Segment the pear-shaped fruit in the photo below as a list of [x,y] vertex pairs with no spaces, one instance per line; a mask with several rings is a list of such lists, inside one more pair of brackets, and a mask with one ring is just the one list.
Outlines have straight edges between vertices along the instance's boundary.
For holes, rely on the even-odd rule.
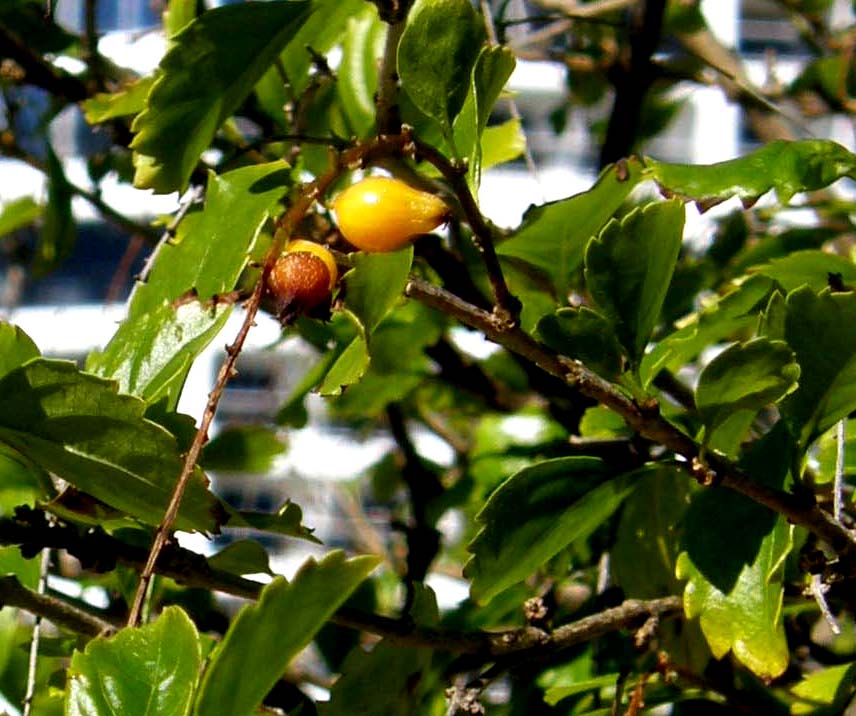
[[416,189],[397,179],[386,177],[368,177],[348,187],[336,199],[333,206],[341,234],[355,247],[367,252],[396,251],[417,235],[431,231],[449,219],[449,207],[437,196]]

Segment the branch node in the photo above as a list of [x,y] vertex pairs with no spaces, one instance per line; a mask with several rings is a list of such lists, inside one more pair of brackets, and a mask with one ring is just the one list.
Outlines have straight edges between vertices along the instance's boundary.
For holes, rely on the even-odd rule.
[[706,464],[701,457],[697,456],[692,458],[691,467],[691,474],[702,486],[711,487],[718,485],[721,481],[721,476]]

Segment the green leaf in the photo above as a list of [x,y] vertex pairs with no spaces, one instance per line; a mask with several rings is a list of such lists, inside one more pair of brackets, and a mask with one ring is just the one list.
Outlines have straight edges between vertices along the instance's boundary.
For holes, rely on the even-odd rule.
[[790,705],[790,713],[794,716],[835,716],[844,712],[853,695],[856,678],[856,661],[823,668],[810,673],[791,689],[791,693],[798,699]]
[[[331,552],[319,564],[311,557],[301,568],[290,583],[278,577],[263,589],[257,603],[244,607],[233,621],[223,640],[213,653],[203,678],[194,711],[195,716],[250,716],[279,678],[294,656],[301,651],[338,608],[377,565],[379,560],[372,555],[346,560],[343,552]],[[242,675],[240,679],[234,678],[237,673]]]
[[[362,716],[409,716],[419,708],[414,696],[414,687],[429,669],[432,658],[432,650],[428,648],[403,648],[383,640],[368,652],[360,645],[351,651],[342,665],[341,674],[330,691],[330,701],[319,705],[320,716],[351,716],[356,713]],[[436,600],[428,587],[417,584],[415,602],[408,616],[422,626],[435,624],[438,618]],[[378,684],[384,684],[380,690]]]
[[586,307],[579,308],[563,308],[550,315],[544,317],[538,322],[537,330],[544,343],[568,357],[579,360],[604,377],[612,379],[618,377],[622,371],[622,350],[611,324],[600,314]]
[[587,457],[567,457],[543,461],[521,470],[510,477],[497,488],[476,517],[481,529],[467,549],[473,555],[465,567],[464,574],[471,582],[471,597],[484,604],[508,587],[523,580],[544,563],[574,541],[588,536],[610,516],[635,486],[635,477],[628,475],[613,477],[600,459]]
[[564,297],[575,273],[582,263],[585,250],[590,239],[597,234],[618,209],[641,179],[641,166],[636,160],[606,168],[591,189],[566,199],[530,208],[526,213],[522,224],[511,238],[501,243],[496,249],[500,255],[522,259],[544,272],[550,277],[558,296]]
[[[730,649],[740,662],[761,678],[776,678],[788,666],[789,656],[782,617],[783,581],[784,562],[793,545],[792,528],[783,517],[735,492],[726,490],[705,490],[695,496],[685,519],[684,552],[679,556],[676,571],[678,578],[688,580],[684,594],[684,608],[688,618],[700,617],[700,626],[714,656],[721,659]],[[793,452],[787,430],[776,427],[756,444],[743,464],[750,478],[781,489]]]
[[22,365],[32,359],[40,356],[39,350],[30,337],[19,327],[0,320],[0,377],[4,376],[12,370]]
[[511,119],[501,124],[487,127],[482,134],[481,141],[481,170],[486,170],[496,165],[511,161],[521,156],[526,148],[526,138],[519,119]]
[[646,387],[663,368],[674,371],[684,366],[709,346],[720,342],[742,331],[751,330],[754,334],[758,321],[757,311],[766,305],[775,284],[771,280],[761,276],[754,276],[705,307],[703,311],[684,320],[683,327],[663,339],[643,358],[640,373]]
[[[183,458],[174,437],[160,426],[144,418],[146,403],[136,398],[116,393],[116,384],[79,371],[71,362],[35,359],[7,374],[0,382],[0,440],[43,468],[109,505],[152,525],[159,524],[183,465]],[[222,512],[219,501],[207,490],[204,475],[197,468],[190,482],[177,522],[178,529],[216,532]]]
[[273,574],[270,566],[268,553],[259,542],[249,539],[244,539],[233,542],[217,553],[207,559],[208,563],[212,568],[238,575],[257,574]]
[[469,93],[461,111],[454,124],[454,137],[457,150],[468,159],[468,176],[472,185],[478,187],[481,177],[482,161],[481,138],[492,110],[516,64],[513,53],[507,48],[499,46],[483,48],[473,68],[471,86]]
[[375,94],[377,90],[377,63],[382,51],[385,24],[378,18],[376,8],[371,5],[366,5],[363,10],[349,19],[342,46],[342,59],[337,76],[337,90],[347,120],[356,138],[367,138],[375,125]]
[[53,150],[49,148],[47,160],[48,195],[45,207],[43,225],[40,233],[32,270],[38,275],[46,273],[63,261],[72,251],[76,238],[76,228],[73,216],[71,203],[74,192],[65,175],[63,167]]
[[81,103],[82,108],[86,119],[89,124],[98,124],[113,119],[137,114],[144,109],[146,99],[155,80],[154,75],[135,80],[116,92],[108,93],[99,93]]
[[775,280],[788,292],[806,284],[817,293],[829,285],[830,275],[838,276],[846,286],[856,284],[856,265],[850,260],[843,257],[817,250],[805,250],[792,253],[782,258],[774,259],[767,264],[757,267],[753,270]]
[[192,21],[196,18],[197,12],[197,4],[196,0],[169,0],[167,8],[163,11],[163,20],[164,30],[168,39],[172,39],[175,35],[183,29]]
[[230,427],[217,434],[205,447],[199,463],[207,470],[252,473],[264,473],[269,471],[275,463],[277,458],[286,452],[286,446],[275,430],[260,425],[244,425]]
[[734,196],[739,197],[745,206],[751,206],[763,194],[774,188],[780,202],[786,203],[798,192],[821,189],[846,176],[856,179],[856,156],[840,145],[828,140],[813,139],[796,141],[774,141],[746,156],[706,166],[663,163],[647,158],[645,162],[648,173],[669,196],[679,196],[696,201],[704,210]]
[[23,197],[0,205],[0,237],[3,237],[31,224],[43,215],[44,208],[30,197]]
[[233,113],[296,34],[309,16],[310,3],[301,0],[286,2],[250,2],[220,7],[203,13],[173,38],[173,45],[162,59],[144,109],[136,118],[132,126],[136,186],[166,193],[184,188],[201,154],[209,145],[220,125]]
[[823,292],[816,295],[808,286],[790,292],[784,305],[784,338],[795,354],[801,369],[799,387],[781,403],[781,412],[801,446],[806,447],[817,437],[856,408],[856,294]]
[[660,318],[660,314],[681,246],[685,213],[684,206],[678,200],[651,204],[631,212],[620,222],[613,220],[606,226],[598,237],[590,242],[586,252],[585,273],[588,288],[597,305],[613,323],[619,339],[636,365],[640,360],[650,337]]
[[[205,301],[233,290],[264,223],[282,195],[288,172],[287,165],[280,161],[238,169],[220,176],[210,175],[205,209],[182,220],[175,242],[160,246],[147,282],[136,285],[129,304],[129,314],[103,351],[94,351],[87,359],[87,369],[99,375],[118,380],[122,391],[153,401],[166,396],[171,407],[175,406],[187,371],[192,361],[211,341],[228,319],[232,305]],[[188,295],[199,300],[187,300]]]
[[340,395],[345,387],[357,383],[369,368],[370,359],[367,342],[363,336],[357,335],[346,347],[337,358],[327,373],[318,390],[319,394],[323,396],[331,396]]
[[398,48],[397,67],[403,88],[416,106],[425,114],[440,123],[447,135],[451,134],[453,121],[462,108],[469,90],[471,73],[482,47],[483,37],[482,26],[469,0],[416,0],[410,10]]
[[800,367],[796,362],[794,354],[785,342],[758,338],[744,343],[737,343],[720,353],[701,372],[695,394],[695,402],[709,435],[733,414],[745,410],[755,413],[770,403],[776,402],[794,389],[800,374]]
[[66,689],[66,716],[106,716],[117,714],[124,716],[185,716],[188,712],[201,665],[201,652],[199,636],[193,623],[179,607],[171,606],[166,608],[155,622],[138,628],[126,628],[109,638],[97,638],[88,643],[84,652],[75,652],[72,658]]
[[321,544],[319,540],[312,535],[313,530],[302,524],[303,515],[301,507],[288,499],[275,513],[249,511],[232,511],[230,514],[229,527],[247,527],[261,531],[290,536]]
[[413,259],[413,246],[409,246],[398,251],[381,253],[355,253],[353,267],[343,278],[345,286],[345,305],[358,320],[368,338],[389,312],[401,299]]

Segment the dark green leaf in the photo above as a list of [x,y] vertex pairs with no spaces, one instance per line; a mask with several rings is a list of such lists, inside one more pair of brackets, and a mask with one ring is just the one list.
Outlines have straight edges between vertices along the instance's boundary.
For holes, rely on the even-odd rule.
[[800,374],[800,369],[789,346],[784,341],[772,341],[766,338],[757,338],[748,342],[735,344],[718,355],[706,366],[700,375],[695,395],[696,405],[710,434],[734,413],[744,410],[755,412],[769,404],[778,401],[795,387]]
[[9,372],[30,360],[40,356],[39,349],[26,333],[18,327],[0,320],[0,377],[4,376]]
[[[726,490],[705,490],[694,497],[685,521],[684,551],[678,559],[677,577],[688,580],[684,595],[684,607],[688,618],[700,617],[700,626],[714,656],[720,659],[731,649],[737,659],[762,678],[773,678],[781,674],[788,665],[789,655],[782,618],[783,580],[784,561],[792,547],[792,528],[783,517],[735,492]],[[750,477],[770,486],[781,488],[789,467],[793,451],[787,430],[775,428],[754,446],[743,465]]]
[[[0,439],[36,464],[109,505],[150,524],[159,524],[183,464],[183,458],[174,437],[161,427],[143,417],[147,406],[140,399],[117,393],[115,383],[81,372],[70,362],[35,359],[9,373],[0,382]],[[217,530],[222,508],[214,496],[208,492],[203,474],[197,469],[189,484],[178,519],[179,529],[209,532]]]
[[413,247],[409,246],[398,251],[382,253],[355,253],[353,267],[344,277],[345,291],[345,303],[350,312],[357,317],[368,338],[398,301],[400,301],[407,281],[413,257]]
[[309,16],[309,2],[293,0],[289,2],[250,2],[221,7],[205,12],[174,37],[172,46],[162,60],[144,110],[135,118],[132,128],[136,135],[131,143],[136,169],[134,185],[166,193],[184,188],[201,154],[209,145],[220,125],[232,114],[295,35]]
[[36,274],[46,273],[63,261],[70,254],[76,240],[76,228],[73,216],[71,203],[74,192],[65,175],[62,164],[53,151],[49,149],[47,163],[48,195],[45,207],[43,224],[34,258],[33,269]]
[[585,274],[587,285],[597,305],[613,323],[618,337],[635,364],[640,360],[650,337],[660,318],[660,313],[676,263],[682,240],[685,209],[678,200],[650,204],[627,215],[620,223],[614,220],[608,224],[597,238],[591,241],[586,251]]
[[618,377],[622,371],[622,350],[611,324],[604,317],[587,307],[578,308],[563,308],[541,319],[538,324],[537,330],[544,343],[568,357],[578,359],[604,377],[612,379]]
[[269,562],[269,555],[259,542],[249,539],[244,539],[231,543],[219,552],[208,558],[208,563],[212,568],[238,575],[257,574],[273,574]]
[[31,224],[43,214],[44,208],[30,197],[23,197],[0,205],[0,238]]
[[620,166],[613,166],[605,170],[591,189],[566,199],[530,208],[525,215],[523,223],[511,238],[499,245],[497,250],[500,255],[520,258],[545,272],[553,282],[558,296],[564,297],[574,274],[583,262],[584,253],[589,240],[598,233],[624,201],[642,177],[639,162],[630,161]]
[[290,536],[320,544],[320,540],[311,535],[313,531],[302,524],[303,513],[299,505],[288,500],[274,513],[270,513],[251,511],[232,511],[229,527],[247,527],[261,531]]
[[278,457],[286,451],[286,446],[275,430],[260,425],[242,425],[228,428],[217,434],[205,447],[199,463],[207,470],[243,472],[248,473],[264,473],[270,470]]
[[91,124],[97,124],[113,119],[137,114],[144,108],[146,98],[154,82],[154,76],[139,78],[117,91],[110,93],[99,93],[81,103],[86,120]]
[[[199,691],[194,712],[196,716],[250,716],[279,678],[294,656],[301,651],[336,610],[379,563],[376,557],[364,556],[346,560],[343,552],[331,552],[319,564],[311,557],[297,573],[291,583],[279,577],[263,589],[257,603],[244,607],[232,623],[223,640],[212,654]],[[237,673],[242,675],[240,679],[233,678]]]
[[846,285],[851,286],[856,285],[856,265],[846,258],[817,250],[805,250],[792,253],[782,258],[775,259],[764,265],[756,267],[754,270],[777,281],[788,292],[805,285],[818,292],[830,285],[830,275],[837,276]]
[[46,15],[43,3],[37,2],[19,2],[4,0],[0,5],[0,25],[15,34],[21,41],[25,43],[28,50],[35,53],[60,53],[76,42],[77,38],[68,32]]
[[781,203],[787,203],[796,193],[820,189],[845,176],[856,178],[856,157],[841,145],[828,140],[813,139],[796,141],[774,141],[746,156],[706,166],[662,163],[646,158],[647,172],[669,196],[675,195],[694,200],[703,208],[708,208],[734,196],[740,198],[746,206],[751,206],[760,196],[774,188]]
[[612,477],[600,459],[585,457],[568,457],[544,461],[523,469],[510,477],[496,489],[476,518],[482,528],[467,549],[473,555],[465,567],[464,574],[471,582],[471,597],[484,604],[508,587],[523,580],[545,562],[576,540],[588,536],[616,509],[635,486],[635,476]]
[[231,307],[229,303],[203,302],[234,289],[263,224],[283,193],[288,167],[283,161],[243,168],[209,179],[207,202],[203,212],[187,216],[181,224],[175,242],[161,245],[147,281],[136,285],[129,304],[129,315],[104,350],[89,355],[87,370],[119,381],[121,390],[152,401],[167,395],[169,404],[174,408],[191,362],[210,342],[227,320]]
[[802,447],[808,447],[814,439],[856,408],[856,294],[823,292],[818,295],[806,286],[790,293],[785,304],[784,338],[795,354],[801,369],[799,387],[781,403],[782,413]]
[[84,652],[75,652],[72,658],[66,689],[66,716],[106,716],[117,714],[124,716],[184,716],[188,713],[201,665],[201,651],[199,637],[193,623],[179,607],[171,606],[166,608],[155,622],[138,628],[126,628],[109,638],[98,638],[90,641]]
[[405,29],[399,42],[397,65],[402,85],[410,98],[421,111],[441,124],[447,133],[451,135],[452,124],[463,105],[469,90],[472,70],[481,50],[483,38],[482,26],[468,0],[416,0],[409,12]]

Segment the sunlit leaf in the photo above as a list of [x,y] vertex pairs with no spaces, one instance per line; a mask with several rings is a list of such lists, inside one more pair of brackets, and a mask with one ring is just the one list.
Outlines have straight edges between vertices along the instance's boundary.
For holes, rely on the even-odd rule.
[[856,286],[856,265],[850,260],[840,256],[817,250],[795,251],[784,257],[775,259],[753,270],[775,280],[787,291],[796,289],[806,284],[817,292],[830,285],[830,281],[840,281],[846,286]]
[[798,699],[790,705],[790,713],[794,716],[835,716],[844,712],[845,708],[851,699],[856,685],[856,662],[850,662],[839,665],[829,666],[809,673],[795,686],[790,690]]
[[91,124],[97,124],[113,119],[137,114],[144,108],[146,98],[154,82],[154,76],[148,76],[134,81],[116,92],[108,93],[99,93],[81,103],[87,122]]
[[44,208],[29,196],[4,203],[0,207],[0,237],[3,237],[29,225],[43,215]]
[[0,377],[5,376],[8,372],[34,358],[39,357],[40,353],[38,348],[29,336],[20,328],[4,321],[0,321]]
[[375,121],[375,94],[377,90],[377,63],[382,51],[382,42],[385,28],[385,24],[378,18],[376,8],[368,3],[362,10],[349,19],[342,46],[342,61],[338,72],[337,91],[350,127],[357,137],[364,138],[371,132]]

